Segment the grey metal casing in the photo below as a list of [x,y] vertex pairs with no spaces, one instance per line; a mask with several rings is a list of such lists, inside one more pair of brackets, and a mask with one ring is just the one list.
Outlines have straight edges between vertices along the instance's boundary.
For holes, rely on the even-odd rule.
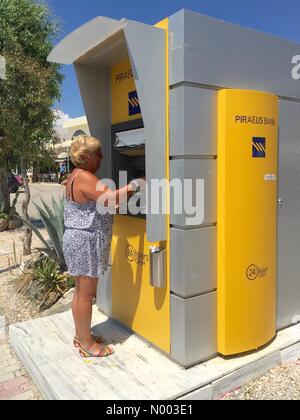
[[[172,225],[184,227],[191,226],[187,219],[193,217],[184,211],[180,214],[176,214],[177,210],[181,208],[185,210],[185,206],[184,199],[187,188],[184,187],[182,197],[172,186],[173,180],[180,180],[183,186],[184,180],[194,180],[189,182],[195,187],[195,180],[204,180],[204,219],[201,223],[197,223],[197,226],[204,224],[211,224],[216,223],[217,215],[217,206],[216,202],[217,198],[217,164],[216,159],[172,159],[170,162],[170,179],[171,183],[170,200],[171,213],[170,217],[170,221]],[[195,188],[193,187],[193,194],[192,202],[195,203],[196,197]],[[197,206],[201,204],[200,201]],[[198,198],[200,193],[199,191]]]
[[[217,91],[191,86],[180,86],[170,89],[170,154],[172,158],[170,165],[171,180],[175,178],[204,178],[205,188],[204,196],[205,204],[203,224],[216,222],[216,162],[214,158],[217,154]],[[216,226],[207,227],[191,226],[187,229],[186,219],[185,215],[177,215],[173,214],[174,195],[171,189],[171,224],[177,228],[171,226],[170,239],[170,267],[171,291],[178,296],[185,298],[208,292],[216,288]]]
[[[166,63],[166,35],[164,30],[148,25],[139,24],[135,22],[131,22],[124,29],[127,46],[134,76],[142,113],[145,128],[146,142],[146,170],[147,180],[156,179],[164,179],[166,175]],[[161,241],[167,239],[167,232],[166,215],[161,212],[157,214],[148,213],[146,217],[146,224],[147,238],[149,242]],[[151,207],[151,186],[148,182],[148,203]]]
[[[102,146],[102,150],[104,158],[101,162],[101,166],[100,171],[96,174],[100,178],[111,178],[111,157],[110,134],[110,125],[111,115],[110,111],[111,107],[110,94],[110,89],[111,85],[110,80],[110,73],[108,69],[96,67],[88,65],[75,63],[74,66],[79,87],[82,100],[84,106],[91,135],[101,140]],[[98,85],[98,89],[94,88]],[[98,118],[100,114],[102,118]]]
[[300,54],[300,48],[298,44],[234,24],[187,10],[182,10],[170,17],[169,22],[170,56],[169,60],[170,68],[170,85],[186,82],[195,83],[212,87],[251,89],[265,91],[286,97],[300,98],[300,83],[292,78],[291,72],[295,65],[291,62],[293,57]]
[[96,303],[99,309],[108,316],[111,317],[112,315],[112,268],[110,265],[107,270],[105,272],[103,276],[98,282],[97,288]]
[[300,103],[284,100],[280,100],[279,140],[278,197],[283,200],[282,206],[278,206],[278,263],[277,300],[277,327],[282,328],[300,321],[300,259],[299,255],[300,251]]
[[217,296],[216,292],[210,293],[187,299],[183,299],[171,294],[171,357],[183,366],[187,367],[210,358],[217,353]]
[[213,156],[217,155],[217,91],[191,86],[180,86],[170,90],[170,156],[198,156],[200,155]]
[[185,298],[209,292],[217,288],[217,228],[215,226],[193,229],[186,229],[170,228],[170,259],[171,263],[170,268],[170,274],[171,292],[181,297]]
[[150,285],[155,288],[166,288],[166,279],[167,281],[166,272],[167,265],[166,256],[166,249],[162,249],[154,246],[150,250],[149,256],[150,258]]

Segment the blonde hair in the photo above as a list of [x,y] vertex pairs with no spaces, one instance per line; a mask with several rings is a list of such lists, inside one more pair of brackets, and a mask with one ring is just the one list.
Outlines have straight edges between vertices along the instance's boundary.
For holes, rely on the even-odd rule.
[[76,167],[78,167],[86,164],[86,157],[100,150],[101,152],[101,141],[91,136],[85,135],[79,135],[73,140],[71,148],[70,153],[71,160]]

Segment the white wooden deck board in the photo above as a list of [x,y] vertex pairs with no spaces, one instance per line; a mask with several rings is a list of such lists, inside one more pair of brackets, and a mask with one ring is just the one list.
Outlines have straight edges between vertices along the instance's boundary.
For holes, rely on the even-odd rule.
[[300,342],[300,324],[279,332],[277,337],[269,346],[258,352],[246,356],[225,360],[219,357],[185,370],[178,365],[161,352],[134,334],[129,332],[94,308],[93,318],[94,330],[104,335],[109,343],[115,344],[115,354],[106,358],[90,359],[80,359],[77,350],[72,347],[73,331],[73,324],[71,311],[10,326],[10,336],[12,345],[46,399],[64,400],[68,399],[85,400],[123,400],[175,399],[183,396],[187,396],[194,391],[216,382],[219,392],[223,389],[220,380],[224,377],[224,384],[228,390],[228,375],[234,372],[240,375],[239,371],[244,367],[250,365],[254,376],[257,362],[257,373],[261,372],[263,359],[270,360],[267,356],[277,353],[286,348]]

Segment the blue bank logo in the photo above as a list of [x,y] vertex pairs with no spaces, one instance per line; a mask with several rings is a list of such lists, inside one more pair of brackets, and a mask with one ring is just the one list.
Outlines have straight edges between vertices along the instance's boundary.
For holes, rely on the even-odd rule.
[[129,116],[134,115],[141,113],[137,91],[133,91],[128,93],[128,110]]
[[252,142],[252,157],[257,158],[265,158],[266,154],[266,139],[261,137],[253,137]]

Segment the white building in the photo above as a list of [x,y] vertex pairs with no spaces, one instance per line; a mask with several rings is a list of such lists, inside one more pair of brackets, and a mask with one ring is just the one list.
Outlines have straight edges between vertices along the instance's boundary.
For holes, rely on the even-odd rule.
[[66,163],[68,169],[69,163],[69,158],[70,148],[73,140],[76,136],[85,134],[90,136],[90,133],[86,117],[82,115],[82,117],[66,119],[58,128],[58,132],[60,137],[62,141],[54,146],[55,150],[57,154],[56,162],[61,164]]

